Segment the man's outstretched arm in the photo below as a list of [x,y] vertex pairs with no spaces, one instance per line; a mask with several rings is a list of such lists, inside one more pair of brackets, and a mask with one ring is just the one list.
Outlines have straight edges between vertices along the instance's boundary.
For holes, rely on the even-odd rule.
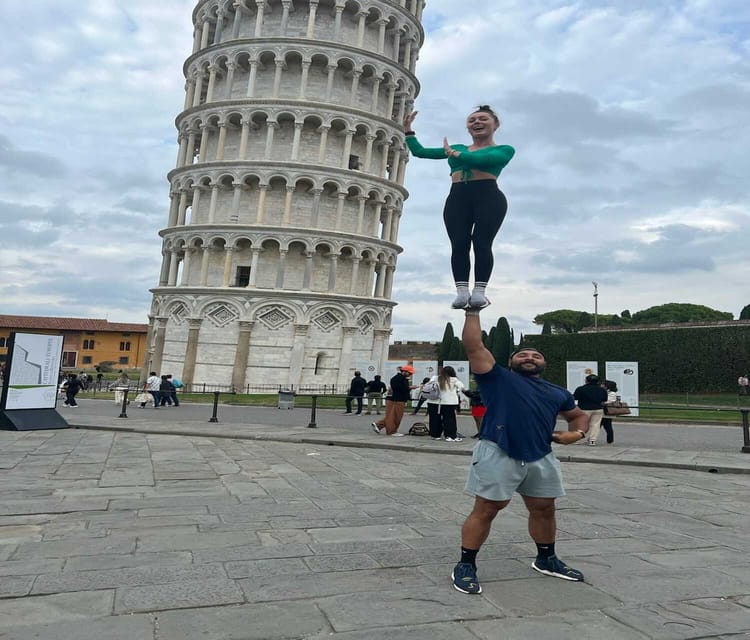
[[495,360],[491,353],[484,345],[482,341],[482,333],[480,320],[478,311],[466,310],[465,322],[462,334],[462,342],[468,358],[472,372],[479,374],[487,373],[494,367]]

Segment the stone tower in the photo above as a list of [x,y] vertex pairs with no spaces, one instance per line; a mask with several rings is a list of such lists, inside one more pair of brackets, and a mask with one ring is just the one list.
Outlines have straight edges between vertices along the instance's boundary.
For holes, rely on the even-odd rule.
[[173,373],[185,382],[235,386],[345,384],[354,367],[372,364],[380,371],[387,357],[392,308],[391,292],[399,247],[397,240],[403,204],[408,195],[403,185],[407,159],[401,123],[420,89],[413,70],[424,34],[420,23],[424,0],[200,0],[193,13],[194,33],[193,52],[185,62],[186,94],[184,108],[176,120],[179,145],[176,166],[169,174],[171,204],[167,226],[162,230],[163,260],[158,286],[153,291],[146,370]]

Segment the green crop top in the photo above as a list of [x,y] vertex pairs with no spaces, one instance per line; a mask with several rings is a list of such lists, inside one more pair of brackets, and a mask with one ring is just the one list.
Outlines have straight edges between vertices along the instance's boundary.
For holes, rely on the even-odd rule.
[[458,157],[449,157],[443,148],[424,148],[414,135],[408,135],[405,139],[408,148],[415,157],[431,159],[447,159],[452,173],[456,171],[462,171],[462,179],[467,180],[472,177],[472,169],[484,171],[498,177],[502,170],[514,156],[515,150],[512,146],[500,145],[484,147],[471,152],[466,145],[460,144],[451,145],[452,149],[461,152]]

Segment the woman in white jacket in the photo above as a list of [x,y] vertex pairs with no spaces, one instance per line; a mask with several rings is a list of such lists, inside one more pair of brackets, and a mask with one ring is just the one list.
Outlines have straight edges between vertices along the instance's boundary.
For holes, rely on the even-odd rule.
[[428,400],[429,429],[432,439],[439,439],[444,436],[447,442],[459,442],[463,440],[457,436],[457,426],[456,415],[459,404],[458,393],[463,391],[464,385],[456,376],[455,370],[450,366],[444,366],[438,376],[434,376],[430,381],[436,381],[440,388],[440,398],[436,400]]

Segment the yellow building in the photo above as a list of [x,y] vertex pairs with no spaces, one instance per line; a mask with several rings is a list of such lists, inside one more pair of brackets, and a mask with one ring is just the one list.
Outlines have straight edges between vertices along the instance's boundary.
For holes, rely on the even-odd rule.
[[148,324],[112,323],[102,319],[47,317],[0,315],[0,364],[6,360],[8,340],[11,332],[48,334],[63,336],[63,347],[62,368],[67,370],[78,369],[91,369],[103,362],[110,362],[114,368],[138,368],[143,364],[145,353]]

